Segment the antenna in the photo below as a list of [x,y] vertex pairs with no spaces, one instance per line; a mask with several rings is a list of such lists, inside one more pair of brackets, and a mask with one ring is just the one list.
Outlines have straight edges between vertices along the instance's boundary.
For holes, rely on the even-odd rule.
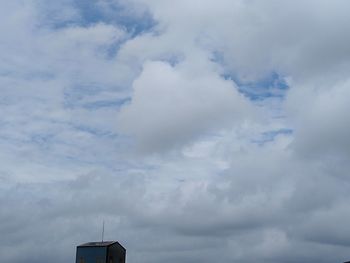
[[104,229],[105,223],[103,219],[102,233],[102,243],[104,240]]

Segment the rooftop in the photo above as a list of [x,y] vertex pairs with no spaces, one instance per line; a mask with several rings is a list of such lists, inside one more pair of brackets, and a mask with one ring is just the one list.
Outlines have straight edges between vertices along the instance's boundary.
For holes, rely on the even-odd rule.
[[102,242],[90,242],[79,245],[79,247],[90,247],[95,246],[102,247],[111,245],[115,243],[119,243],[115,241],[104,241]]
[[97,242],[90,242],[79,245],[78,247],[106,247],[112,245],[117,244],[122,248],[125,250],[126,250],[119,242],[115,241],[102,241]]

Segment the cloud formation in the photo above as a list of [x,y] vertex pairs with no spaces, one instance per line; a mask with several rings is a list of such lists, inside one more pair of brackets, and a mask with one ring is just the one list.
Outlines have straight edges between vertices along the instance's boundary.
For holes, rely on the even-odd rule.
[[214,72],[202,71],[200,75],[196,75],[185,65],[180,64],[173,67],[163,62],[150,62],[145,64],[141,75],[134,81],[133,86],[134,91],[130,105],[123,107],[119,115],[121,130],[136,136],[142,147],[151,151],[165,149],[169,147],[180,146],[196,136],[221,129],[243,120],[249,115],[249,105],[242,95],[238,94],[237,87],[230,81],[224,80]]
[[128,249],[128,262],[236,262],[290,263],[295,262],[342,262],[350,259],[349,209],[349,124],[347,120],[349,89],[349,2],[344,0],[279,1],[275,0],[229,1],[98,0],[87,3],[79,0],[41,1],[13,1],[1,3],[0,44],[0,208],[0,253],[4,262],[14,263],[51,261],[55,263],[73,261],[76,244],[100,239],[101,220],[106,220],[106,239],[119,239]]

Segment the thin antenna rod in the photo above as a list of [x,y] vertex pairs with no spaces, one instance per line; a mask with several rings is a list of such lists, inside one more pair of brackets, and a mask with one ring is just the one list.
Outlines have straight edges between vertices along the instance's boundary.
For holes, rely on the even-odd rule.
[[103,219],[102,235],[102,243],[104,240],[104,227],[105,223]]

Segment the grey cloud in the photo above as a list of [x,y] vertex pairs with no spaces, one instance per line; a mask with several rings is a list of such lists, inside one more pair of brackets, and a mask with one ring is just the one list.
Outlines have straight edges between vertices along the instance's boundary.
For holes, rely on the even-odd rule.
[[233,84],[222,79],[209,71],[200,76],[193,76],[193,70],[181,65],[174,67],[162,62],[145,63],[144,69],[139,78],[133,83],[134,93],[130,104],[122,108],[119,116],[120,130],[136,137],[141,147],[148,151],[161,150],[184,144],[199,135],[229,127],[252,116],[253,110],[244,97],[239,94]]

